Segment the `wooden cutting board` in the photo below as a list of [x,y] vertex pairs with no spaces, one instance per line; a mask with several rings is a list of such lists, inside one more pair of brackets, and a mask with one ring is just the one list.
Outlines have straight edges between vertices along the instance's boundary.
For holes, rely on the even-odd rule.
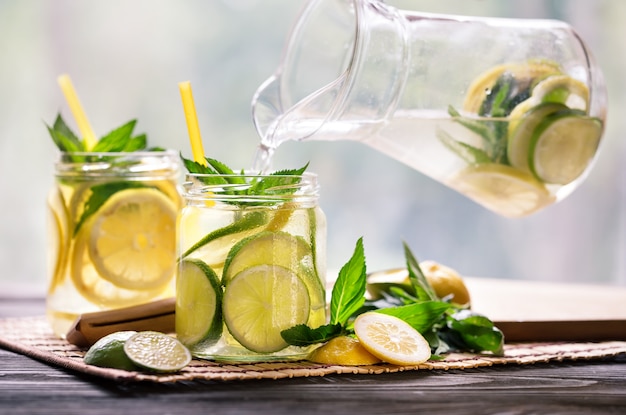
[[513,280],[476,278],[466,277],[465,280],[472,298],[472,309],[489,317],[504,333],[507,342],[528,341],[589,341],[626,340],[626,287]]

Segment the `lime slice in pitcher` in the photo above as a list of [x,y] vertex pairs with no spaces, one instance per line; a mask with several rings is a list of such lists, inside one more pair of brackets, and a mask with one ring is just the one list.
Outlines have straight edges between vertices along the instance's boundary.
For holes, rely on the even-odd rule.
[[509,135],[507,152],[509,161],[512,166],[526,172],[530,173],[529,160],[529,156],[530,146],[534,131],[541,122],[549,115],[558,111],[568,109],[565,105],[553,103],[546,103],[532,108],[524,114],[517,114],[515,109],[511,114],[511,118],[508,129]]
[[534,174],[543,182],[564,185],[573,181],[583,173],[595,155],[602,133],[602,123],[597,119],[588,117],[579,111],[568,110],[556,113],[544,119],[537,127],[533,135],[530,147],[530,167]]
[[224,320],[229,331],[238,342],[249,350],[260,353],[272,353],[283,349],[288,346],[281,335],[282,331],[297,325],[307,323],[310,310],[310,301],[307,288],[300,278],[291,270],[277,265],[260,265],[248,268],[234,276],[225,289],[223,301],[223,308]]
[[178,339],[185,345],[192,345],[202,341],[216,341],[222,334],[222,289],[217,276],[213,270],[201,260],[195,259],[185,259],[180,264],[177,279],[175,325]]

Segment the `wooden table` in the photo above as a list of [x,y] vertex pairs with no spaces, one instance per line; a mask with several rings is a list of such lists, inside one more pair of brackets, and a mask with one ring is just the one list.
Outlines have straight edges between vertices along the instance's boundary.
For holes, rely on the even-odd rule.
[[[312,413],[343,414],[531,414],[626,414],[626,356],[622,355],[609,359],[601,360],[443,371],[420,371],[378,375],[337,375],[296,379],[222,382],[193,382],[184,384],[116,383],[54,367],[0,348],[0,414],[87,414],[91,415],[146,414],[305,414]],[[43,314],[43,299],[3,299],[0,293],[0,317],[39,315]]]

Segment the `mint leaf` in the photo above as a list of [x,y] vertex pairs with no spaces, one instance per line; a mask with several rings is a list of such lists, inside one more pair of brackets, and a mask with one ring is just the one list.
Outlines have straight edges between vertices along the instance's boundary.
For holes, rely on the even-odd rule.
[[452,136],[445,131],[441,130],[437,130],[437,137],[447,148],[455,153],[466,162],[469,164],[478,164],[491,162],[491,159],[485,151],[481,149],[460,141],[455,140]]
[[408,273],[411,284],[415,290],[415,294],[420,301],[438,301],[439,299],[430,285],[423,273],[418,263],[407,244],[403,243],[404,250]]
[[362,237],[357,240],[355,249],[353,254],[349,261],[341,268],[337,279],[333,287],[330,308],[330,323],[345,325],[350,317],[361,308],[365,300],[364,296],[366,288],[366,268]]
[[97,142],[92,151],[97,152],[121,152],[126,146],[132,135],[132,133],[136,124],[136,120],[132,120],[127,123],[115,129],[104,136]]
[[[147,145],[147,134],[140,134],[140,135],[130,138],[121,151],[126,152],[132,152],[146,149]],[[162,151],[165,149],[150,149],[150,151]]]
[[288,344],[296,346],[307,346],[318,343],[325,342],[340,335],[344,332],[343,328],[341,324],[330,324],[321,326],[315,329],[312,329],[303,324],[302,325],[298,325],[281,332],[281,336]]
[[[482,351],[489,351],[497,355],[503,355],[504,339],[504,334],[495,326],[491,320],[486,317],[468,310],[461,310],[447,318],[447,327],[457,333],[456,345],[459,349],[479,352]],[[462,342],[458,342],[459,338]]]
[[248,191],[248,194],[269,194],[276,195],[293,193],[294,189],[290,186],[297,185],[300,181],[300,177],[308,167],[308,163],[300,169],[286,170],[282,170],[272,173],[253,184]]
[[425,333],[431,330],[435,324],[441,320],[441,317],[452,307],[449,303],[438,301],[425,301],[423,302],[376,310],[378,312],[394,316],[399,318],[406,322],[421,333]]

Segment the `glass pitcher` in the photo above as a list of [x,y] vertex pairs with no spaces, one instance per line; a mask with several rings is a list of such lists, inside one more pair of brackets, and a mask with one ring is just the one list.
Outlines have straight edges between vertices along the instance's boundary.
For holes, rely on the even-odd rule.
[[565,197],[579,185],[593,164],[604,130],[607,100],[602,74],[582,40],[568,24],[559,21],[452,16],[400,10],[377,0],[312,0],[304,6],[285,47],[281,63],[274,75],[262,84],[253,97],[253,119],[262,140],[254,168],[265,169],[274,150],[286,140],[355,140],[368,145],[460,192],[489,209],[507,217],[521,217],[537,211]]

